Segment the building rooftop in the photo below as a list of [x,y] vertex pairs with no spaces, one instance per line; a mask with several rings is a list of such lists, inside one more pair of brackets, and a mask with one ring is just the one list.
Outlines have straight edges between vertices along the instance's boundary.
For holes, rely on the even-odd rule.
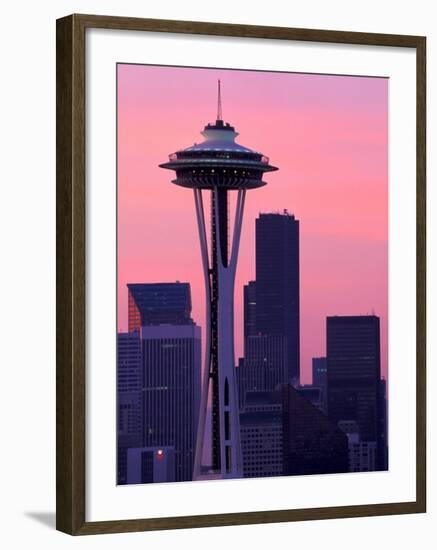
[[191,315],[192,306],[191,297],[190,284],[186,282],[172,282],[170,283],[131,283],[127,284],[128,289],[142,317],[142,324],[157,324],[164,323],[168,314],[168,322],[172,321],[176,323],[176,316],[180,323],[192,324]]

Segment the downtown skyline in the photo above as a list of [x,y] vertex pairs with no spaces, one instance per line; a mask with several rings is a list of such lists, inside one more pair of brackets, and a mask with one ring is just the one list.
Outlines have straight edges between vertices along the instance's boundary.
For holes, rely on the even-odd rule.
[[[379,317],[371,316],[335,316],[326,318],[327,341],[326,358],[314,359],[315,374],[312,386],[287,384],[285,338],[279,335],[249,336],[250,345],[243,364],[235,369],[238,383],[243,472],[238,472],[238,477],[256,477],[383,470],[388,466],[386,381],[380,378],[380,334]],[[128,483],[191,480],[191,468],[194,464],[194,438],[198,406],[200,398],[200,331],[191,318],[191,297],[188,283],[144,284],[129,285],[129,312],[131,332],[118,334],[118,483]],[[207,429],[206,443],[200,478],[194,466],[194,480],[217,478],[217,468],[211,462],[211,430]],[[197,353],[188,352],[197,348]]]
[[[325,354],[325,318],[331,315],[363,315],[375,312],[381,319],[381,352],[382,376],[387,377],[387,81],[383,79],[217,70],[118,65],[119,100],[118,121],[119,136],[118,197],[118,331],[127,330],[127,283],[189,281],[192,290],[193,318],[198,325],[205,327],[203,279],[192,195],[174,187],[157,166],[170,151],[197,141],[199,124],[214,118],[214,88],[217,77],[222,80],[224,117],[235,123],[243,138],[243,143],[268,152],[273,163],[281,167],[280,173],[269,176],[269,185],[253,192],[247,197],[235,291],[235,324],[236,358],[243,356],[243,286],[255,278],[255,220],[260,212],[289,211],[301,221],[301,370],[303,383],[311,381],[311,358]],[[169,81],[181,78],[184,86],[171,87]]]

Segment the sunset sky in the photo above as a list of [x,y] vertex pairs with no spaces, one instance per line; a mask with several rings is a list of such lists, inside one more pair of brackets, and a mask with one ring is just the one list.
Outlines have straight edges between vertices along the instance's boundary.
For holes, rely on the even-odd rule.
[[203,140],[200,132],[206,123],[215,121],[217,78],[221,79],[223,116],[240,134],[237,140],[240,144],[264,153],[279,170],[265,176],[266,187],[248,192],[241,241],[235,292],[236,359],[241,356],[243,347],[243,285],[255,277],[255,220],[259,213],[287,210],[300,220],[301,334],[301,370],[303,383],[311,382],[311,357],[325,355],[325,320],[328,315],[357,315],[374,313],[381,317],[382,367],[384,377],[387,372],[388,244],[388,79],[375,78],[134,65],[118,65],[118,330],[127,330],[127,283],[182,281],[191,283],[194,320],[204,328],[204,286],[192,191],[171,184],[172,173],[158,167],[173,152]]

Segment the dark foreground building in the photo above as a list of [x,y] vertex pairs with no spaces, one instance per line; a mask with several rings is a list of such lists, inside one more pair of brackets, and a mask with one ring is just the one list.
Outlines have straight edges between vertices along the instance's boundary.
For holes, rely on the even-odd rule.
[[331,421],[336,424],[341,421],[354,421],[358,424],[360,442],[375,442],[377,451],[376,469],[386,469],[385,448],[383,429],[384,425],[381,394],[380,355],[380,320],[376,315],[367,316],[336,316],[327,318],[327,351],[328,415]]
[[348,452],[348,437],[318,409],[289,384],[282,388],[283,428],[283,475],[299,475],[337,473],[348,472],[349,468]]

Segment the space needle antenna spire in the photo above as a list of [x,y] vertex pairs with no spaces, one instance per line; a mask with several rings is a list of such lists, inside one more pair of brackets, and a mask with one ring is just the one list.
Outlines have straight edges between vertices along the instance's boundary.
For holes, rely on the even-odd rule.
[[217,119],[215,120],[223,120],[222,117],[222,112],[221,93],[221,82],[219,78],[218,81],[218,89],[217,108]]

